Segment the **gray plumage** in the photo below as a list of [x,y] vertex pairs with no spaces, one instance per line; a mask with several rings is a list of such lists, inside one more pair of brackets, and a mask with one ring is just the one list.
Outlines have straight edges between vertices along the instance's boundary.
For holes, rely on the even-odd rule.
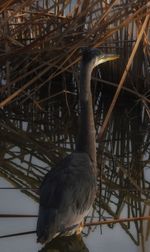
[[38,237],[37,242],[46,243],[50,241],[59,234],[71,234],[75,232],[82,221],[87,214],[94,201],[96,193],[96,153],[95,130],[92,104],[91,85],[91,75],[93,68],[97,65],[109,60],[112,60],[118,57],[111,55],[102,55],[98,49],[87,49],[83,51],[82,56],[80,72],[80,105],[81,109],[80,116],[80,124],[78,137],[75,152],[65,158],[53,169],[46,175],[40,189],[40,198],[39,215],[37,225],[37,235]]
[[[92,163],[87,153],[73,153],[66,157],[63,161],[50,172],[47,175],[42,184],[40,194],[40,202],[39,217],[37,226],[37,230],[38,240],[42,243],[49,241],[57,235],[61,233],[65,233],[69,227],[74,231],[81,222],[87,213],[95,197],[95,188],[96,182],[95,177],[92,170]],[[80,167],[84,167],[81,171]]]

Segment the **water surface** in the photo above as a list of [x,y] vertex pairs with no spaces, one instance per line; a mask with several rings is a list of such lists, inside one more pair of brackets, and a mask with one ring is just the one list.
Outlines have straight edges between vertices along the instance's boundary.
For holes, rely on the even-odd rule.
[[[104,252],[128,252],[126,251],[138,252],[138,249],[125,232],[121,229],[118,223],[113,229],[108,228],[107,226],[103,226],[101,235],[99,227],[94,231],[90,233],[88,237],[79,238],[77,239],[73,238],[61,241],[57,240],[57,246],[54,244],[48,248],[43,249],[42,246],[36,243],[36,234],[8,238],[0,239],[0,251],[7,252],[39,252],[37,251],[46,252],[60,252],[58,251],[64,252],[64,247],[66,252]],[[0,213],[23,214],[37,214],[39,205],[18,190],[0,190]],[[2,218],[4,219],[0,219],[0,235],[8,234],[16,232],[23,232],[33,230],[35,230],[36,224],[36,218],[32,218],[24,219],[25,218],[6,219]],[[12,185],[2,178],[0,178],[0,187],[12,187]]]

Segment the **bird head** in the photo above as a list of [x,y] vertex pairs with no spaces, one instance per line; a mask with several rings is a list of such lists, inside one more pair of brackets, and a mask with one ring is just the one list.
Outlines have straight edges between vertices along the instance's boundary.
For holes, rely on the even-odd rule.
[[118,59],[119,57],[119,55],[113,54],[102,53],[100,49],[94,48],[90,49],[92,48],[86,48],[82,49],[82,59],[84,63],[88,63],[90,64],[92,69],[99,65],[104,63],[108,61],[112,61]]

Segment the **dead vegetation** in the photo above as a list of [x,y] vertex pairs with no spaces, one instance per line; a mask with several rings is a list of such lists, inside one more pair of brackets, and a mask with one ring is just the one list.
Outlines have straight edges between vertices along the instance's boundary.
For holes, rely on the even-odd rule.
[[[150,98],[150,30],[149,25],[150,5],[148,0],[113,0],[101,1],[93,0],[59,1],[44,0],[38,1],[32,0],[24,1],[6,0],[0,2],[0,118],[0,175],[10,180],[14,185],[38,200],[38,195],[34,189],[38,188],[42,178],[49,169],[65,155],[73,150],[77,131],[78,107],[78,92],[79,72],[80,48],[87,46],[92,47],[99,47],[105,52],[114,52],[120,55],[120,61],[105,65],[93,72],[93,82],[92,86],[97,136],[98,178],[98,193],[93,216],[89,218],[92,221],[97,211],[100,220],[104,220],[108,217],[120,218],[124,215],[129,218],[143,216],[149,205],[150,189],[150,181],[146,174],[149,173],[150,163],[150,133],[149,126],[150,112],[149,108]],[[134,222],[126,224],[121,223],[123,229],[127,232],[137,245],[142,242],[144,248],[143,222],[132,221]],[[136,237],[132,233],[133,225],[136,232]]]

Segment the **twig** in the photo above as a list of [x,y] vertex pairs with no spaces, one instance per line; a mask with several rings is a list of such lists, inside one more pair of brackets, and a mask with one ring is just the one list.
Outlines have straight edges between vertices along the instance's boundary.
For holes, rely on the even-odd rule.
[[0,214],[0,218],[37,218],[38,216],[39,215],[25,214]]
[[150,220],[150,216],[141,216],[139,217],[124,218],[118,219],[114,219],[102,221],[100,221],[89,223],[85,223],[84,226],[89,226],[104,225],[113,224],[127,222],[135,221],[139,221]]
[[[114,219],[103,221],[94,222],[90,223],[85,223],[84,226],[87,227],[91,226],[104,225],[113,224],[127,222],[135,221],[139,221],[150,220],[150,216],[142,216],[138,217],[125,218],[119,219]],[[0,238],[5,238],[19,236],[31,234],[37,233],[36,232],[34,229],[33,231],[29,231],[25,232],[16,233],[5,235],[0,236]]]
[[34,231],[30,231],[26,232],[16,233],[5,235],[0,236],[0,240],[2,238],[6,238],[19,236],[31,234],[36,233],[35,229]]
[[121,79],[115,94],[113,98],[112,102],[110,106],[105,119],[99,134],[99,139],[102,140],[103,135],[105,131],[111,116],[111,114],[113,110],[119,95],[121,91],[123,85],[125,81],[127,75],[132,63],[137,50],[141,40],[144,33],[149,20],[150,15],[147,15],[145,19],[139,34],[136,42],[133,49],[127,64]]

